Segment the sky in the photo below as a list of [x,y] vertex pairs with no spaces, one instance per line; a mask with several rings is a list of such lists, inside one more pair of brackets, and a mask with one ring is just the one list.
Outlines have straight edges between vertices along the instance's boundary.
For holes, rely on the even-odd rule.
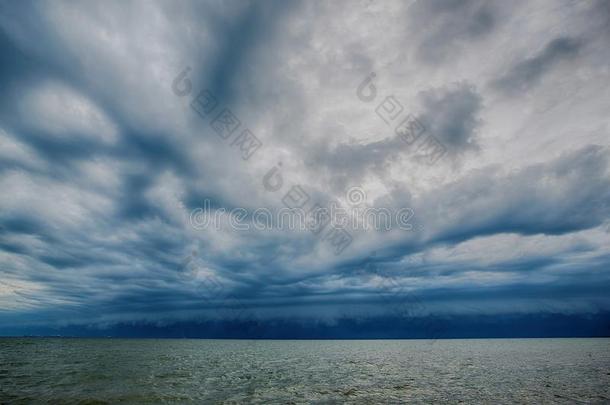
[[[0,334],[170,335],[249,336],[261,328],[283,337],[344,337],[610,334],[610,4],[606,1],[271,1],[79,1],[0,1],[0,281]],[[293,227],[282,220],[304,212],[306,227]]]

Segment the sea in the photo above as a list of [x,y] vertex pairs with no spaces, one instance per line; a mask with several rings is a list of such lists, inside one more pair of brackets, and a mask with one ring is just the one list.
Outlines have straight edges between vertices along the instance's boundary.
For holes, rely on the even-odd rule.
[[445,340],[236,340],[28,338],[0,338],[0,404],[43,403],[54,404],[137,404],[174,403],[213,404],[359,404],[448,403],[452,404],[577,403],[610,404],[610,339],[467,339]]

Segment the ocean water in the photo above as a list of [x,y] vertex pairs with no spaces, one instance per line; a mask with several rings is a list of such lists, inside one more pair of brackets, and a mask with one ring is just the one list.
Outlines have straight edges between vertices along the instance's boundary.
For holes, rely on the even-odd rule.
[[244,403],[321,404],[346,403],[610,403],[610,339],[517,339],[427,340],[300,340],[176,340],[21,338],[1,338],[0,343],[0,403]]

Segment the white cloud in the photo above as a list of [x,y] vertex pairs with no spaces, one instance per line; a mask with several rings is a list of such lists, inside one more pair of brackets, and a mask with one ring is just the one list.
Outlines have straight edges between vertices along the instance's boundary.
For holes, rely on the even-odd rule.
[[66,85],[58,82],[49,82],[33,87],[26,92],[19,101],[19,108],[23,122],[29,127],[63,141],[82,139],[99,141],[103,143],[112,143],[116,142],[118,135],[117,127],[93,101]]

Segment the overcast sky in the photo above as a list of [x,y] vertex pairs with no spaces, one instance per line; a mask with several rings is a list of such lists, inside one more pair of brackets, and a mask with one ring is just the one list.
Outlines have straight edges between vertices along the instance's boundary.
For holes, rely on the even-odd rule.
[[[609,310],[610,266],[610,4],[606,1],[428,1],[208,1],[0,2],[0,292],[0,326],[72,324],[106,325],[118,322],[230,319],[238,308],[257,318],[308,319],[364,318],[392,312],[401,295],[418,304],[409,308],[409,315],[537,313],[592,314]],[[296,185],[308,199],[305,208],[334,201],[349,211],[357,207],[412,213],[407,226],[384,229],[344,229],[352,242],[336,249],[330,225],[319,233],[274,227],[237,230],[228,225],[193,227],[192,212],[221,212],[243,207],[243,224],[253,225],[254,212],[261,207],[277,214]],[[414,142],[395,129],[405,116],[418,137]],[[234,131],[218,129],[226,110],[239,125]],[[434,141],[438,155],[424,153]]]

